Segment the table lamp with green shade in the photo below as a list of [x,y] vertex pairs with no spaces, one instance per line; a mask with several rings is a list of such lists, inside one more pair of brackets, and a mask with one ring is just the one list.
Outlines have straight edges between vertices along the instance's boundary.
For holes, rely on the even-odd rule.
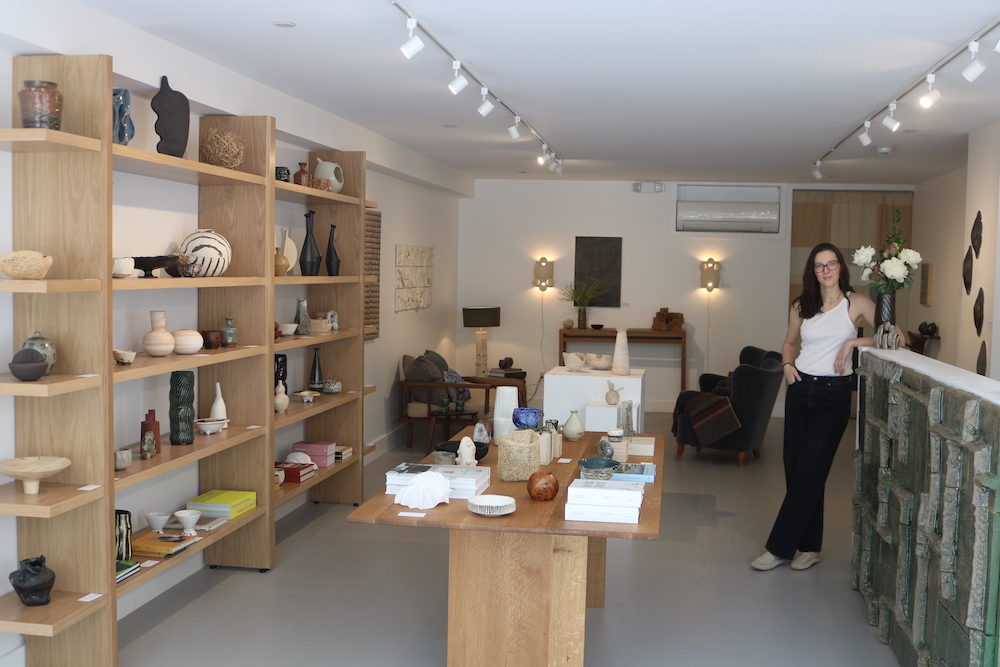
[[500,307],[463,307],[463,326],[468,327],[480,327],[476,334],[476,376],[481,377],[488,376],[487,332],[483,328],[488,327],[496,327],[500,325]]

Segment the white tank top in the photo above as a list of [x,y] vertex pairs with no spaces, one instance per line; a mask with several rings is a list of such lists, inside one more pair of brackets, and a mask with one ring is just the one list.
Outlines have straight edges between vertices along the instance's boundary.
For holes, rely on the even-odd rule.
[[[800,330],[801,336],[801,351],[794,365],[800,372],[817,376],[834,376],[838,375],[834,370],[834,362],[845,341],[857,337],[857,329],[850,317],[848,297],[841,300],[842,301],[829,311],[819,312],[812,317],[802,321]],[[845,375],[850,375],[853,371],[853,364],[850,358],[845,365]]]

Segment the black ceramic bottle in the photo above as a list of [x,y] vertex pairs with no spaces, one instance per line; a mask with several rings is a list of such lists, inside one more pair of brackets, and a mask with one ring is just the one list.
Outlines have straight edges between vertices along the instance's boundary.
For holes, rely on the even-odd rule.
[[318,391],[322,391],[323,387],[323,377],[320,363],[319,352],[319,348],[315,346],[313,360],[311,370],[310,378],[308,386],[310,390]]
[[338,276],[341,261],[334,245],[334,237],[336,226],[331,224],[327,250],[326,263],[327,271],[329,276]]
[[318,276],[322,258],[313,231],[314,219],[315,211],[309,210],[305,216],[306,220],[306,234],[300,254],[299,261],[300,270],[302,276]]

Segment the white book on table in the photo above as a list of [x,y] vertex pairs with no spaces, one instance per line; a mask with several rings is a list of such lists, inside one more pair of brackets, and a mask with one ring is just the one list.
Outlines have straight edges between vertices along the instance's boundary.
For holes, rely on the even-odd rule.
[[629,456],[654,456],[654,448],[655,438],[647,436],[634,436],[629,439],[627,452]]
[[640,508],[636,507],[628,507],[597,505],[581,505],[568,502],[565,506],[565,521],[584,521],[610,523],[638,524]]
[[568,488],[567,502],[582,505],[616,506],[637,508],[641,506],[644,492],[644,484],[640,482],[584,479],[574,479]]

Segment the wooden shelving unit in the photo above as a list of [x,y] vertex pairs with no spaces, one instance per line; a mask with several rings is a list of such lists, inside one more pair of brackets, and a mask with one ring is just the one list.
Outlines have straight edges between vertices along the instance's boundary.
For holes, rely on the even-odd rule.
[[[25,496],[19,483],[0,485],[0,515],[17,516],[19,558],[43,555],[57,575],[52,604],[27,608],[12,594],[0,597],[0,631],[27,634],[28,664],[53,666],[89,664],[113,667],[117,662],[117,598],[199,553],[206,564],[267,570],[275,565],[274,508],[305,492],[315,501],[360,503],[363,498],[363,457],[374,449],[363,445],[364,350],[362,253],[365,200],[365,153],[328,150],[308,155],[339,162],[346,176],[343,193],[329,193],[275,180],[275,119],[268,117],[204,116],[197,130],[203,135],[211,129],[238,133],[246,142],[244,162],[236,171],[111,143],[112,60],[107,56],[48,56],[15,57],[12,82],[35,79],[56,81],[67,100],[61,131],[0,128],[0,149],[13,153],[13,249],[35,249],[57,258],[45,281],[0,280],[0,292],[14,294],[14,339],[23,340],[39,330],[52,337],[72,336],[75,345],[62,347],[52,374],[29,384],[0,373],[0,395],[16,396],[17,455],[53,455],[69,457],[74,464],[42,484],[39,495]],[[231,242],[234,258],[223,276],[212,278],[111,278],[113,172],[118,171],[198,188],[198,227],[215,229]],[[200,491],[222,488],[256,491],[257,508],[204,536],[204,540],[115,585],[114,514],[116,492],[156,484],[161,474],[197,464]],[[197,436],[192,446],[171,446],[168,433],[161,433],[162,452],[143,462],[136,443],[114,443],[114,391],[131,391],[128,383],[192,368],[197,375],[200,414],[208,414],[216,384],[241,390],[225,392],[230,426],[219,434]],[[199,329],[216,329],[225,317],[234,317],[240,329],[240,346],[155,358],[140,353],[131,365],[116,366],[111,357],[112,313],[116,294],[147,290],[189,290],[178,295],[197,303]],[[331,225],[335,225],[341,275],[273,277],[275,202],[281,200],[316,211],[314,231],[324,254]],[[302,486],[273,491],[274,431],[298,424],[308,439],[333,441],[355,447],[351,459],[325,469]],[[273,412],[273,354],[295,350],[307,366],[312,357],[306,347],[318,347],[323,368],[334,369],[345,390],[307,404],[294,397],[286,413]],[[338,311],[339,331],[274,340],[274,290],[280,286],[304,291],[312,312]],[[134,448],[133,462],[126,471],[113,471],[113,445]],[[100,596],[90,603],[78,600],[91,592]]]

